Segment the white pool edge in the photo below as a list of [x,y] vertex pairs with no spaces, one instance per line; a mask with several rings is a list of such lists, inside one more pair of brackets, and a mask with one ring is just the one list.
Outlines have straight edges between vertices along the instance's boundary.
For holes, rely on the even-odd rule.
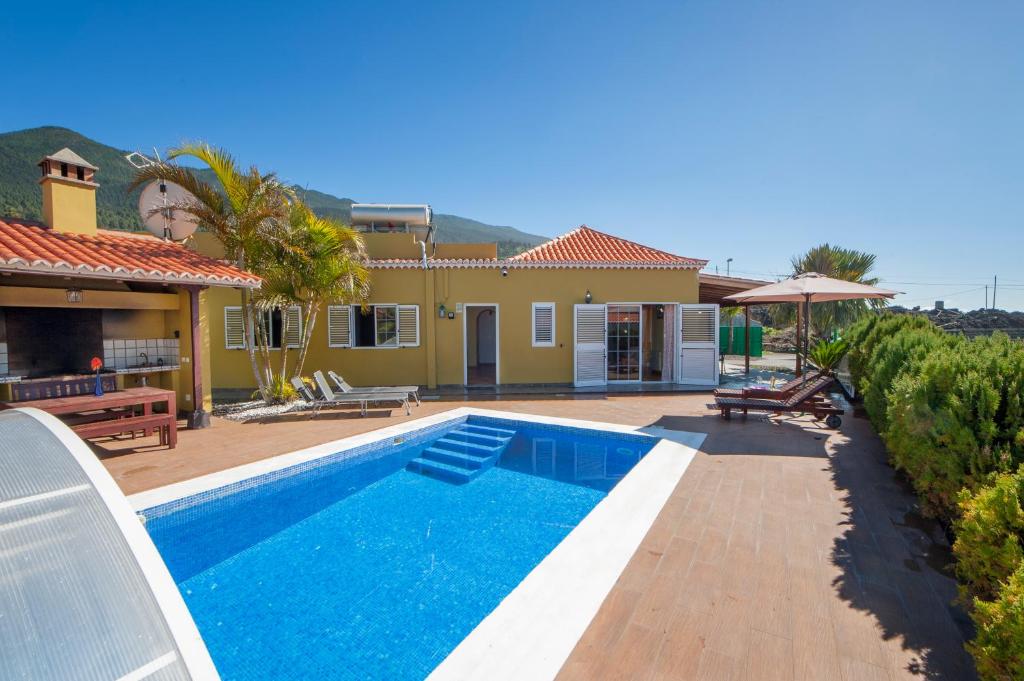
[[634,428],[630,430],[663,438],[612,490],[451,653],[427,678],[431,681],[482,679],[492,680],[554,679],[575,647],[681,479],[705,435],[653,428]]
[[428,677],[433,681],[462,680],[470,678],[503,679],[548,679],[556,676],[657,517],[703,441],[706,434],[466,407],[458,408],[131,495],[128,499],[133,509],[140,511],[366,444],[382,441],[461,417],[475,415],[620,433],[641,433],[661,439],[588,515],[501,601]]

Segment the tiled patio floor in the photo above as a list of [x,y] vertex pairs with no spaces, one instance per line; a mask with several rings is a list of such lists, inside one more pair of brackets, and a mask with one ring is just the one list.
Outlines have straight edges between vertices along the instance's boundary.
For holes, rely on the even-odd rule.
[[[706,394],[661,396],[585,397],[557,400],[475,402],[473,406],[709,433],[706,442],[561,672],[562,679],[799,679],[807,681],[897,679],[974,679],[974,671],[963,647],[964,615],[952,605],[956,585],[944,572],[950,556],[940,529],[914,514],[913,499],[885,461],[883,448],[865,420],[847,416],[839,434],[802,419],[723,422],[705,410]],[[144,439],[105,445],[104,462],[127,494],[405,420],[405,416],[369,418],[325,414],[315,420],[242,425],[219,420],[207,431],[182,431],[178,449],[169,452]],[[424,402],[412,419],[461,405],[453,402]]]

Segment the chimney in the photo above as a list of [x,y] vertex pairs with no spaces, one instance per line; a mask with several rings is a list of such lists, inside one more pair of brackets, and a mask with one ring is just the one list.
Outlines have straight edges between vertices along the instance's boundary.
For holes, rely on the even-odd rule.
[[67,147],[42,159],[38,164],[43,174],[39,181],[42,186],[44,222],[55,231],[83,234],[95,234],[97,230],[96,203],[96,190],[99,185],[94,180],[95,171],[99,170]]

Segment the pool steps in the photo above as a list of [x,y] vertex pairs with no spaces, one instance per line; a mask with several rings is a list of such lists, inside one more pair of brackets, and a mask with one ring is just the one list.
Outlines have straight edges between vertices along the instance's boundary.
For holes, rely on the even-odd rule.
[[440,438],[422,452],[421,456],[408,463],[407,470],[455,484],[467,483],[495,464],[516,432],[511,430],[471,424],[465,424]]

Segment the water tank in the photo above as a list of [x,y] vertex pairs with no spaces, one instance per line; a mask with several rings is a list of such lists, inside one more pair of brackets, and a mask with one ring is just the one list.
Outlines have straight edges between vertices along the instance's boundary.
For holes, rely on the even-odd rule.
[[148,679],[164,681],[214,680],[219,678],[205,646],[173,580],[141,522],[118,487],[88,446],[57,418],[33,408],[0,412],[0,678],[80,680]]
[[430,206],[425,204],[362,204],[356,203],[351,206],[351,218],[353,226],[369,226],[392,229],[403,227],[425,227],[432,224],[432,210]]

